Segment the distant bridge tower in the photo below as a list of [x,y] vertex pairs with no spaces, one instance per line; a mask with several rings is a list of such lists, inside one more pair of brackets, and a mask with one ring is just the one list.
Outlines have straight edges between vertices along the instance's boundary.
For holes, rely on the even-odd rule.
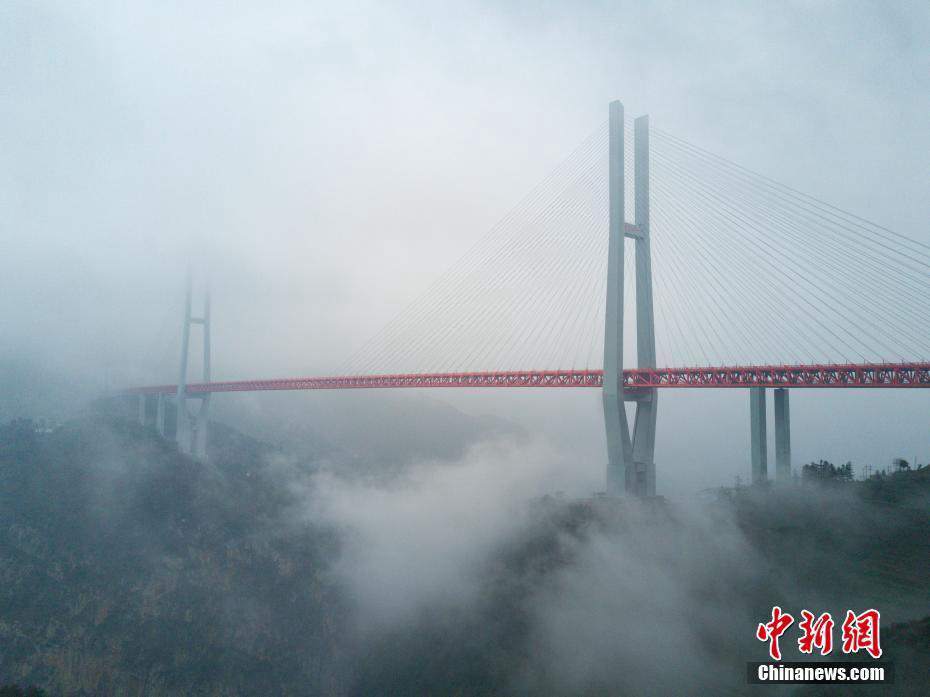
[[[634,120],[634,180],[635,226],[627,226],[625,214],[625,175],[624,108],[618,100],[609,106],[609,237],[603,395],[603,405],[607,440],[608,460],[606,483],[608,495],[619,495],[625,492],[638,496],[655,496],[655,469],[654,456],[657,410],[657,392],[654,388],[625,393],[623,385],[624,283],[625,237],[635,238],[637,362],[639,368],[656,368],[651,259],[649,202],[649,134],[648,115]],[[636,409],[632,438],[625,408],[625,401],[635,401]]]
[[[199,325],[202,329],[202,382],[211,382],[210,293],[208,288],[204,290],[203,309],[202,315],[198,317],[192,316],[192,280],[188,274],[185,298],[184,318],[182,332],[180,369],[176,397],[176,411],[177,415],[176,438],[180,450],[203,462],[207,456],[206,449],[207,445],[210,393],[189,394],[187,390],[188,378],[190,331],[192,325]],[[200,400],[200,408],[194,413],[190,413],[187,402],[192,399]]]

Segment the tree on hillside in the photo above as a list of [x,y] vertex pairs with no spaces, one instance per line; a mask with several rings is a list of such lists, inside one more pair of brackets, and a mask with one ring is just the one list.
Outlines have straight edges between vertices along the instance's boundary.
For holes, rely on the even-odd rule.
[[802,467],[802,478],[804,481],[827,482],[849,482],[853,480],[852,464],[849,462],[841,466],[837,466],[825,460],[821,460],[815,463],[811,463],[807,464]]

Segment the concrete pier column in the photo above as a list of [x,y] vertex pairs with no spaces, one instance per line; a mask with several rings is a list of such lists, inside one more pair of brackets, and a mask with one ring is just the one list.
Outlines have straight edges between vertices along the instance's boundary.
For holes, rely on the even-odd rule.
[[194,430],[192,452],[193,457],[200,461],[206,461],[207,457],[208,430],[209,426],[208,415],[208,396],[204,396],[199,410],[194,423]]
[[774,390],[774,415],[775,437],[775,457],[776,479],[781,482],[790,480],[791,476],[790,414],[789,403],[789,393],[787,389],[779,388]]
[[765,388],[753,386],[750,390],[750,435],[752,483],[757,484],[767,481],[767,444]]
[[146,395],[141,393],[138,397],[138,415],[139,423],[144,426],[146,425]]
[[166,395],[162,393],[157,394],[156,409],[156,429],[159,435],[163,437],[166,435]]

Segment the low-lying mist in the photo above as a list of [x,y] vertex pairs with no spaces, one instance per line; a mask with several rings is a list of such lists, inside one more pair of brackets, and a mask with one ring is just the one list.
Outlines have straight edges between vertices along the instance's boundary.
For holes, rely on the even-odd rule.
[[[685,502],[614,500],[593,496],[593,469],[543,440],[491,430],[460,457],[414,457],[389,477],[373,477],[357,456],[326,448],[319,461],[279,445],[263,443],[216,423],[209,463],[195,463],[130,419],[114,414],[85,416],[52,429],[36,429],[25,421],[3,427],[0,442],[0,531],[5,560],[0,635],[9,649],[0,659],[0,679],[37,683],[57,694],[544,694],[746,694],[745,661],[765,659],[766,647],[753,634],[777,603],[791,612],[880,608],[885,625],[926,616],[925,576],[929,557],[926,477],[914,471],[913,483],[822,487],[798,483],[783,488],[730,490]],[[899,674],[919,675],[927,655],[905,645],[896,654]],[[787,659],[798,656],[792,639],[781,642]]]
[[[881,605],[887,620],[914,618],[923,613],[920,564],[930,558],[925,544],[899,563],[895,573],[873,578],[875,548],[906,533],[919,541],[921,506],[927,503],[926,492],[896,515],[867,505],[849,490],[795,486],[783,490],[730,492],[729,496],[672,505],[661,501],[613,501],[584,495],[573,483],[572,463],[541,444],[498,441],[473,448],[458,463],[421,463],[390,485],[344,480],[330,474],[317,475],[309,500],[313,516],[346,531],[346,543],[335,571],[349,591],[359,640],[365,649],[356,667],[359,685],[388,692],[462,690],[466,693],[503,690],[526,694],[637,694],[742,693],[745,661],[765,659],[765,647],[754,639],[754,629],[775,604],[830,610],[840,616],[845,607]],[[568,496],[545,496],[560,487]]]
[[308,517],[331,524],[346,532],[346,543],[337,570],[352,590],[366,624],[406,620],[423,607],[464,606],[473,601],[480,588],[484,566],[501,545],[526,527],[526,501],[555,489],[565,489],[573,483],[569,464],[539,442],[517,444],[502,438],[473,447],[459,461],[422,461],[411,464],[404,474],[387,483],[343,478],[329,471],[317,474],[307,501]]
[[[552,481],[560,466],[543,458],[515,463],[512,450],[480,448],[452,468],[418,470],[408,486],[374,489],[340,485],[330,478],[321,489],[323,516],[350,531],[349,542],[337,567],[353,597],[365,640],[381,646],[383,666],[359,663],[363,680],[370,671],[382,684],[399,664],[420,681],[416,688],[474,685],[468,662],[477,662],[487,674],[478,681],[527,693],[575,694],[589,690],[637,694],[679,694],[690,682],[685,676],[719,668],[721,676],[740,674],[735,656],[750,646],[754,607],[764,604],[763,589],[772,590],[764,564],[732,518],[693,507],[682,509],[627,503],[619,510],[596,500],[575,509],[564,498],[529,502],[544,481]],[[447,660],[436,666],[429,653],[438,650]],[[501,658],[508,671],[498,673],[494,666]],[[733,630],[744,627],[745,637]]]

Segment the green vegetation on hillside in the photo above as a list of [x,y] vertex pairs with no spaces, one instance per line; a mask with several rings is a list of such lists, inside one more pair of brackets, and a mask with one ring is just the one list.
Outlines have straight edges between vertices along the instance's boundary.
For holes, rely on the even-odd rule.
[[467,600],[425,601],[409,617],[374,628],[356,606],[338,566],[353,534],[313,514],[314,468],[298,464],[279,450],[217,425],[210,464],[198,464],[134,422],[97,414],[49,430],[18,420],[0,428],[0,683],[41,686],[49,695],[75,697],[95,695],[518,694],[660,694],[682,691],[700,668],[702,689],[719,694],[744,694],[745,661],[764,658],[764,647],[753,638],[754,627],[776,604],[797,611],[881,608],[886,659],[897,662],[898,694],[919,694],[929,667],[926,581],[930,554],[930,468],[837,485],[800,481],[784,487],[734,489],[694,511],[655,500],[649,505],[605,499],[575,501],[547,498],[525,507],[525,524],[487,549]]
[[333,530],[303,522],[300,499],[277,479],[292,481],[293,473],[269,464],[267,447],[227,432],[211,466],[201,467],[138,425],[116,419],[92,417],[68,423],[49,434],[36,434],[29,421],[14,422],[0,429],[0,608],[1,678],[43,685],[56,694],[304,694],[323,690],[339,647],[335,638],[344,613],[336,588],[326,580],[326,569],[339,550]]

